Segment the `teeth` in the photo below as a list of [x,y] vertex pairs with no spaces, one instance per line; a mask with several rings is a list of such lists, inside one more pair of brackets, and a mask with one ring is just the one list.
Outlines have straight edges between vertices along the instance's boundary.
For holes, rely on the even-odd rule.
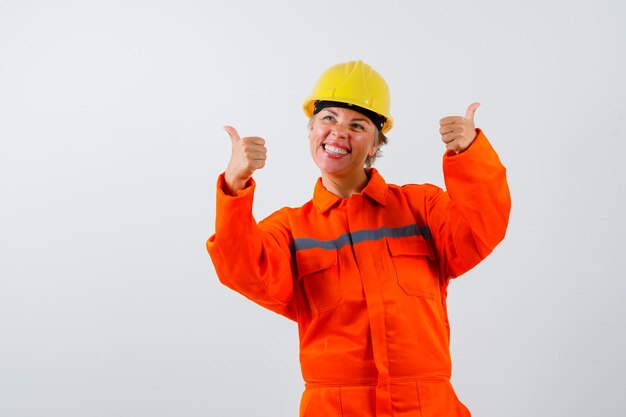
[[348,153],[346,150],[329,145],[324,145],[324,150],[325,148],[326,152],[336,155],[344,155]]

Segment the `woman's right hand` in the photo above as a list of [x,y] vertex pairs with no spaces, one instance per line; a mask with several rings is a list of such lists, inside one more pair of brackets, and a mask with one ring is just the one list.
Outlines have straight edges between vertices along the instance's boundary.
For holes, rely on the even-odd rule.
[[231,158],[229,163],[225,172],[225,180],[230,195],[236,195],[237,191],[245,188],[246,184],[256,170],[264,167],[267,156],[267,150],[265,146],[265,140],[259,137],[247,137],[241,138],[235,128],[231,126],[225,126],[224,129],[230,137],[232,148]]

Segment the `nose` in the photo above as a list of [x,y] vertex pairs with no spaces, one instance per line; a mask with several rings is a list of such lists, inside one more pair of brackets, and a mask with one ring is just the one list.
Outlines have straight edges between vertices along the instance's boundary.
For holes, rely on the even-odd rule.
[[348,133],[348,126],[347,126],[343,123],[336,123],[333,127],[333,131],[337,137],[346,137]]

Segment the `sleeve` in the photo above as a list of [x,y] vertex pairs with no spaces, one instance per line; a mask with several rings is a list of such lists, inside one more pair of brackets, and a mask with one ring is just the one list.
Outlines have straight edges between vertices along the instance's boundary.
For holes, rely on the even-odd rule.
[[258,225],[252,214],[252,207],[255,185],[252,179],[243,190],[239,191],[236,196],[229,196],[224,191],[224,173],[218,179],[217,185],[215,233],[208,239],[206,246],[215,268],[218,277],[223,284],[268,309],[293,319],[291,309],[293,294],[293,273],[294,269],[291,252],[291,240],[285,209],[278,211]]
[[443,159],[443,168],[446,187],[446,192],[434,188],[426,200],[427,221],[433,237],[443,274],[449,278],[454,278],[468,271],[489,255],[504,238],[508,224],[511,202],[506,176],[506,170],[495,151],[481,130],[477,128],[477,137],[467,151],[457,154],[448,150]]

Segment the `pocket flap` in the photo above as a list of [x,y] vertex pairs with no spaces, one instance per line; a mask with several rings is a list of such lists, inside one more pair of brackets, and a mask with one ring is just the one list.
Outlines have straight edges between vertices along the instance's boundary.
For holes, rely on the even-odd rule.
[[395,238],[386,238],[388,248],[392,256],[423,256],[427,257],[431,260],[435,259],[433,250],[430,244],[422,236],[407,236],[409,237]]
[[313,249],[308,249],[306,250],[296,252],[296,258],[299,277],[303,277],[322,270],[330,268],[336,265],[338,261],[337,250]]

